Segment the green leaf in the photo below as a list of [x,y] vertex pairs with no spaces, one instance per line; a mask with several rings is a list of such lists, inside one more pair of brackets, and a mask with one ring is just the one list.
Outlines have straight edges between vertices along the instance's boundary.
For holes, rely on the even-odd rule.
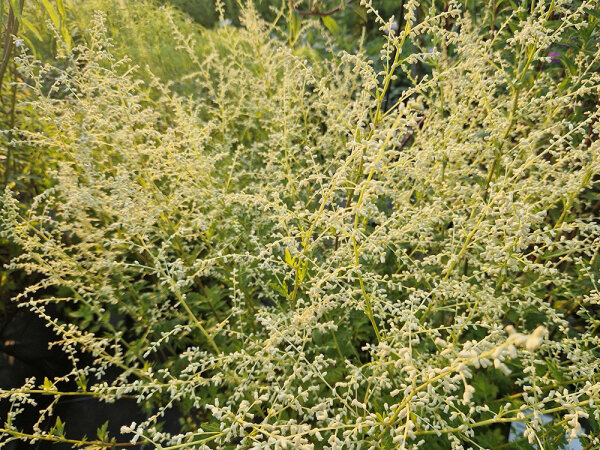
[[[31,50],[34,56],[38,57],[38,52],[32,41],[27,36],[23,35],[21,35],[21,37],[25,43],[27,48]],[[19,178],[23,179],[25,177],[23,176],[19,176]],[[36,179],[31,176],[27,178],[34,179]],[[39,179],[41,180],[41,176]]]
[[290,21],[289,25],[290,33],[290,38],[292,43],[296,43],[295,42],[299,33],[301,24],[299,15],[295,12],[292,12]]
[[354,5],[350,9],[360,18],[362,22],[366,22],[368,18],[367,15],[366,11],[363,7]]
[[335,36],[339,34],[340,30],[340,29],[337,23],[332,17],[328,16],[323,16],[322,20],[326,28]]
[[487,373],[483,372],[478,372],[474,377],[472,384],[475,388],[476,396],[486,402],[493,400],[497,397],[499,390],[498,386],[494,382]]
[[58,14],[52,5],[49,0],[41,0],[42,3],[49,15],[52,22],[57,29],[61,28],[60,18]]
[[280,284],[270,282],[270,283],[267,284],[277,292],[283,296],[286,297],[288,296],[288,290],[287,285],[285,281]]
[[100,441],[106,442],[108,439],[108,435],[107,431],[108,427],[108,421],[109,420],[105,421],[101,427],[97,428],[97,436]]
[[290,267],[294,267],[295,262],[295,258],[292,257],[290,252],[286,247],[285,252],[285,261]]
[[306,274],[307,270],[308,261],[305,261],[302,265],[298,272],[298,281],[301,282],[302,282]]
[[11,8],[13,12],[13,13],[20,25],[23,25],[23,21],[20,8],[19,1],[17,0],[9,0]]
[[56,0],[56,2],[59,14],[64,18],[65,17],[66,17],[63,0]]
[[493,448],[504,443],[505,443],[505,437],[501,428],[495,428],[477,434],[477,438],[476,440],[478,444],[483,446],[486,448]]
[[560,382],[562,382],[566,381],[564,374],[560,369],[556,362],[546,357],[546,361],[548,369],[554,379]]
[[324,378],[330,384],[334,384],[339,381],[344,380],[345,376],[345,368],[340,366],[338,367],[333,367],[327,371],[327,373]]
[[72,40],[70,35],[66,27],[63,22],[63,24],[61,27],[61,34],[64,40],[68,50],[70,50],[72,46]]
[[80,389],[84,392],[88,391],[87,390],[87,380],[85,377],[81,376],[76,380],[76,383]]
[[50,431],[50,434],[59,437],[64,437],[64,430],[65,424],[61,421],[60,417],[56,417],[56,422],[55,424]]
[[72,42],[71,37],[66,26],[66,19],[67,19],[63,2],[62,0],[56,0],[58,10],[60,17],[60,31],[66,45],[67,45],[67,49],[71,50]]
[[597,18],[600,18],[600,9],[590,8],[587,12],[591,15]]
[[46,377],[45,377],[43,385],[43,388],[46,390],[54,390],[55,387],[53,383]]
[[577,68],[575,64],[568,58],[563,56],[560,59],[563,64],[568,69],[570,74],[573,75],[577,74]]

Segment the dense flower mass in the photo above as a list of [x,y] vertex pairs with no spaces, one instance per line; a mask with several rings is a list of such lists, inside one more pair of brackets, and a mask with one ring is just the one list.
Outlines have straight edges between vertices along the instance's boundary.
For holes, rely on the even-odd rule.
[[[297,23],[293,10],[283,6],[273,23],[262,19],[251,6],[243,7],[239,25],[203,30],[198,43],[179,31],[169,9],[160,11],[193,69],[171,84],[115,55],[100,11],[81,43],[51,64],[43,64],[24,49],[18,60],[31,107],[44,112],[39,128],[19,131],[20,143],[59,153],[50,186],[25,207],[9,187],[2,198],[2,233],[23,249],[10,266],[42,276],[15,299],[45,319],[60,337],[57,344],[70,359],[69,372],[59,380],[37,380],[0,394],[12,406],[1,439],[68,439],[55,428],[24,432],[13,423],[41,389],[56,399],[69,394],[67,386],[109,402],[132,395],[144,409],[146,419],[122,428],[132,442],[144,441],[156,448],[490,448],[501,425],[521,420],[527,426],[523,442],[556,449],[567,439],[579,439],[597,449],[600,416],[599,253],[600,96],[599,2],[562,0],[521,2],[508,14],[474,16],[460,1],[433,2],[426,15],[415,0],[406,1],[402,21],[386,20],[365,0],[360,3],[376,18],[385,40],[377,61],[359,49],[352,53],[339,49],[318,17]],[[160,422],[171,407],[181,410],[180,432],[164,432]],[[570,44],[570,68],[555,62],[557,47]],[[48,308],[52,303],[71,314],[69,320],[58,319]],[[322,51],[306,44],[317,33]],[[390,96],[400,77],[407,83]],[[39,420],[54,415],[50,404]],[[572,37],[583,29],[581,47]]]

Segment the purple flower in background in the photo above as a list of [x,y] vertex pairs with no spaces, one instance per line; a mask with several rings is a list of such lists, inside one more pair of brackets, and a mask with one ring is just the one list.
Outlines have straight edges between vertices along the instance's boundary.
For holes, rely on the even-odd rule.
[[560,62],[560,59],[559,59],[561,55],[560,52],[550,51],[552,52],[548,52],[547,56],[552,58],[551,61],[552,63],[556,63]]
[[[391,34],[394,35],[397,33],[399,25],[398,26],[398,21],[394,19],[391,25]],[[387,36],[390,33],[388,29],[385,29],[384,32]]]

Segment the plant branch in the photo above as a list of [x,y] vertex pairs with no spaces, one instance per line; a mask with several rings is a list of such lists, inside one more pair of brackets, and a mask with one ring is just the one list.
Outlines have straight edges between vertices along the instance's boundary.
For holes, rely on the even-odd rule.
[[[17,33],[19,25],[18,21],[15,16],[12,6],[9,6],[9,10],[4,39],[4,45],[2,57],[0,64],[0,94],[2,90],[3,80],[9,63],[12,52],[14,46],[13,41],[13,36]],[[20,5],[22,11],[24,0],[21,0]]]

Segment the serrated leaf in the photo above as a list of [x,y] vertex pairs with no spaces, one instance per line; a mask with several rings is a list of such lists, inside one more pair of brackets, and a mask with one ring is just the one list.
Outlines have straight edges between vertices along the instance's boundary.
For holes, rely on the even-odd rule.
[[295,260],[296,259],[292,257],[290,252],[286,247],[285,252],[285,261],[290,267],[294,267]]
[[281,284],[272,283],[272,282],[267,284],[281,295],[285,297],[287,297],[288,293],[287,285],[286,285],[285,281],[280,285]]
[[481,372],[481,373],[476,374],[472,382],[473,388],[474,386],[477,398],[480,398],[487,402],[488,402],[496,398],[499,390],[498,386],[494,383],[486,373]]
[[108,427],[108,421],[109,420],[105,421],[101,427],[97,428],[97,435],[98,439],[104,442],[108,441],[108,435],[107,431]]
[[302,265],[302,266],[298,271],[298,281],[301,282],[302,282],[305,277],[307,270],[308,261],[305,261]]
[[50,431],[50,434],[56,436],[60,437],[64,437],[64,429],[65,425],[59,417],[56,418],[56,422],[55,424]]
[[80,376],[76,381],[76,383],[81,390],[85,392],[87,391],[87,379],[84,377]]
[[46,390],[53,390],[55,386],[54,385],[48,378],[49,377],[45,377],[44,380],[43,384],[43,388]]
[[505,443],[505,437],[502,428],[493,428],[495,429],[485,431],[485,432],[477,434],[477,443],[487,448],[493,448],[504,443]]

